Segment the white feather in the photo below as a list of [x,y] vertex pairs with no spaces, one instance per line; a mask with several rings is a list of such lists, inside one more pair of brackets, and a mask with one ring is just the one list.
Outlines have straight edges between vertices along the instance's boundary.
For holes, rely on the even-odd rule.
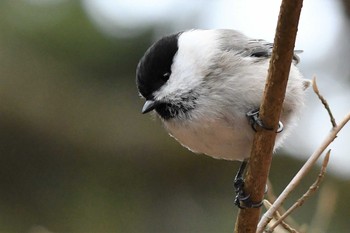
[[[265,58],[258,62],[253,57],[237,55],[239,51],[231,50],[223,51],[221,38],[227,38],[221,33],[233,33],[225,30],[193,30],[182,33],[178,41],[178,51],[173,60],[172,73],[167,83],[155,95],[156,100],[180,100],[183,94],[194,90],[198,95],[195,107],[188,115],[163,121],[168,132],[184,146],[197,153],[203,153],[216,158],[231,160],[242,160],[249,157],[253,139],[254,132],[249,124],[245,114],[249,111],[260,106],[269,64],[269,59]],[[281,119],[284,125],[284,130],[278,134],[275,148],[279,147],[297,120],[304,102],[304,90],[307,86],[308,81],[304,80],[297,68],[292,63]],[[236,37],[233,43],[237,43],[237,47],[242,43],[246,43],[249,39],[237,32],[233,31]]]

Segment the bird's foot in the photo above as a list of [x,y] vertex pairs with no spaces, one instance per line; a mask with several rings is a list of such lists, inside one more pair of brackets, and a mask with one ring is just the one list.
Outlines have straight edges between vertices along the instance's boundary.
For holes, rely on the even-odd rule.
[[257,208],[261,207],[263,203],[262,201],[258,202],[253,202],[250,197],[250,194],[246,194],[244,190],[244,180],[242,179],[235,179],[234,184],[236,195],[235,200],[234,202],[237,207],[241,209],[253,208]]
[[[266,127],[263,123],[259,117],[259,109],[255,109],[250,111],[246,114],[246,115],[252,128],[256,133],[257,129],[257,125],[262,128],[266,130],[273,130],[273,128]],[[283,127],[284,127],[281,121],[279,121],[278,128],[276,132],[277,133],[279,133],[283,131]]]
[[246,194],[244,190],[244,182],[243,175],[245,168],[247,164],[247,161],[243,161],[241,164],[239,169],[235,177],[234,182],[234,187],[236,195],[234,203],[235,203],[235,205],[241,209],[253,208],[257,208],[261,207],[263,202],[253,202],[250,198],[250,194]]

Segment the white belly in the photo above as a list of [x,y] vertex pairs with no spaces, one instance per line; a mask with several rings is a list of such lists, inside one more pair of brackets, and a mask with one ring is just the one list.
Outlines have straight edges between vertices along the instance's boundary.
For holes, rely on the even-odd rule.
[[227,122],[223,120],[203,120],[201,121],[185,125],[164,121],[165,126],[169,133],[185,147],[194,152],[199,153],[203,153],[212,157],[220,159],[233,160],[242,160],[250,156],[253,137],[253,131],[246,120],[240,127],[233,127]]

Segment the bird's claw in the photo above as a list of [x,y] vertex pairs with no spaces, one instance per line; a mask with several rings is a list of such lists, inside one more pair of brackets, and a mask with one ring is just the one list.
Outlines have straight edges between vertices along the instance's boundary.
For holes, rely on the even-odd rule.
[[[259,109],[255,109],[246,113],[246,115],[253,130],[256,132],[257,130],[256,126],[258,125],[260,127],[266,130],[273,130],[273,128],[267,127],[265,126],[259,117]],[[283,127],[284,127],[281,121],[279,121],[278,128],[276,132],[277,133],[279,133],[283,131]]]
[[236,195],[234,204],[241,209],[252,208],[258,208],[262,205],[262,201],[257,203],[253,202],[250,198],[250,194],[246,194],[244,190],[244,185],[245,183],[243,177],[244,172],[247,165],[247,161],[243,161],[240,166],[234,180],[234,187]]
[[236,191],[235,204],[236,206],[241,209],[254,208],[258,208],[262,206],[263,202],[253,202],[250,198],[250,194],[246,194],[244,190],[244,182],[243,178],[239,177],[237,178],[236,176],[234,183],[235,193]]

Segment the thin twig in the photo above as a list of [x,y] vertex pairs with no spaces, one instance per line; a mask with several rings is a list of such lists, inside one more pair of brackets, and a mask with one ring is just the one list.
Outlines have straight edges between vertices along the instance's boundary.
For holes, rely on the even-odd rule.
[[[287,231],[291,233],[299,233],[299,232],[284,221],[282,220],[280,223],[281,226]],[[268,200],[264,200],[264,202],[263,203],[266,209],[269,209],[272,205]],[[277,210],[274,215],[274,217],[276,220],[277,222],[281,217],[281,215]],[[268,229],[264,232],[268,233],[272,233],[273,231],[274,230]]]
[[[270,180],[268,179],[267,185],[268,189],[265,200],[269,202],[270,203],[274,203],[277,198],[274,192],[273,187],[273,186]],[[292,225],[298,228],[299,226],[299,224],[290,216],[289,216],[283,221],[285,222],[289,225]],[[278,210],[277,212],[280,214],[284,214],[286,211],[286,210],[282,205]],[[265,205],[266,209],[269,209],[266,207]]]
[[325,98],[321,95],[317,86],[316,79],[316,77],[313,77],[312,82],[312,84],[313,90],[318,97],[321,101],[327,111],[330,118],[330,120],[332,124],[333,128],[337,126],[335,119],[332,113],[328,103]]
[[324,151],[333,141],[337,136],[339,132],[347,123],[350,119],[350,113],[348,113],[337,126],[332,129],[318,149],[312,154],[303,166],[290,182],[284,190],[279,196],[276,200],[272,206],[262,217],[258,225],[257,233],[262,233],[265,228],[271,219],[274,213],[283,203],[288,196],[295,188],[300,182],[302,178],[306,175],[316,162],[320,156]]
[[[273,190],[273,187],[271,182],[268,178],[267,183],[267,187],[269,187],[267,190],[265,201],[267,201],[270,203],[274,203],[277,198]],[[295,227],[299,228],[299,224],[291,217],[293,216],[289,216],[283,221],[285,222],[289,225],[295,226]],[[287,211],[286,210],[283,206],[280,206],[280,208],[278,208],[277,212],[282,215],[283,214]],[[265,205],[266,209],[269,209],[266,207]]]
[[272,232],[274,228],[275,228],[288,216],[297,208],[303,205],[306,200],[307,199],[318,190],[319,186],[322,181],[324,177],[329,160],[330,155],[330,151],[329,149],[323,161],[322,167],[320,172],[316,180],[309,188],[304,195],[295,202],[280,218],[269,227],[269,231],[267,232]]

